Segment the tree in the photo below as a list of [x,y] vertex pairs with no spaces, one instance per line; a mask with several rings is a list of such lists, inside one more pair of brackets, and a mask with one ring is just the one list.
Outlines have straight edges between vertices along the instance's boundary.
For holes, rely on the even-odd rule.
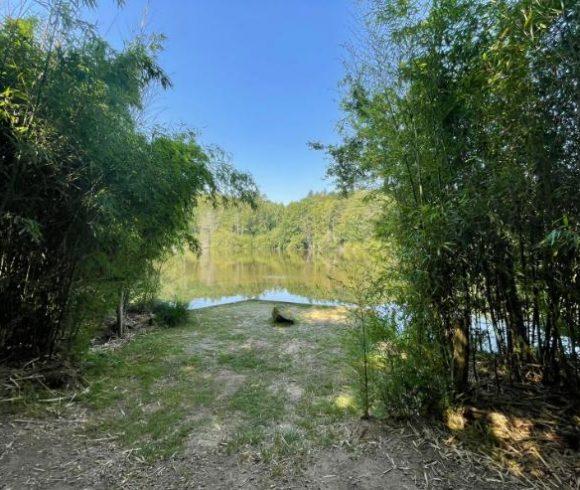
[[[0,197],[0,361],[17,362],[55,353],[55,348],[69,353],[82,326],[98,321],[117,303],[121,330],[124,302],[151,276],[156,263],[183,241],[195,244],[188,221],[200,195],[229,193],[245,201],[255,196],[255,186],[249,176],[235,171],[218,152],[201,148],[192,133],[171,134],[158,130],[149,134],[139,127],[137,116],[143,105],[144,90],[155,84],[168,89],[170,81],[156,61],[161,37],[138,38],[121,51],[115,51],[89,27],[76,18],[78,2],[54,1],[45,24],[36,20],[6,18],[0,29]],[[39,35],[43,27],[49,37]]]
[[466,391],[470,361],[478,347],[477,316],[487,317],[512,378],[520,378],[527,361],[534,359],[542,364],[545,383],[563,382],[578,387],[577,341],[580,321],[580,285],[578,281],[580,214],[577,190],[580,186],[578,159],[579,132],[577,75],[580,64],[578,45],[580,9],[576,2],[488,1],[443,0],[430,2],[369,2],[374,56],[363,61],[361,70],[349,77],[350,91],[344,105],[350,121],[343,146],[326,148],[334,160],[328,171],[347,190],[360,184],[379,185],[391,204],[378,227],[383,236],[393,241],[404,285],[399,291],[399,302],[409,308],[418,339],[438,344],[457,392]]

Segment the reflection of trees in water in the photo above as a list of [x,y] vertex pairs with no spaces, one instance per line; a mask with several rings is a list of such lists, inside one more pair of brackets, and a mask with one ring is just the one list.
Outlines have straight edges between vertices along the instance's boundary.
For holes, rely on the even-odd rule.
[[163,268],[163,295],[167,297],[178,297],[185,300],[202,297],[215,299],[226,296],[241,295],[251,297],[273,289],[285,289],[292,294],[305,296],[315,300],[344,300],[347,296],[340,286],[341,272],[340,261],[319,259],[315,260],[306,260],[299,256],[262,253],[253,255],[231,256],[205,253],[199,258],[192,254],[187,253],[171,259]]

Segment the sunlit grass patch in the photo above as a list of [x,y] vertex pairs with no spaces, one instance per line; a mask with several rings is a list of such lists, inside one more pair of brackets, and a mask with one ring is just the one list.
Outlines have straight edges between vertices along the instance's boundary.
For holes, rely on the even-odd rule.
[[356,400],[352,395],[348,394],[339,394],[334,400],[334,405],[338,408],[344,410],[353,410],[357,408]]
[[334,397],[326,397],[324,398],[313,400],[308,409],[312,416],[321,417],[319,418],[329,417],[333,420],[339,420],[344,418],[345,416],[354,414],[358,408],[354,404],[344,405],[341,403],[337,403],[337,399]]
[[347,307],[335,307],[331,308],[320,308],[304,311],[299,314],[299,319],[311,323],[344,323],[348,319],[349,311]]
[[319,373],[316,373],[306,379],[304,384],[306,393],[316,397],[322,397],[332,395],[337,389],[337,384],[336,380],[332,377],[323,375]]
[[230,453],[234,452],[245,446],[259,446],[264,441],[267,436],[268,431],[264,425],[256,424],[249,424],[245,423],[243,427],[232,434],[226,446],[226,450]]
[[179,450],[189,433],[204,422],[191,416],[196,410],[214,402],[216,390],[212,380],[202,376],[203,357],[184,353],[183,344],[176,341],[183,329],[192,327],[184,327],[178,330],[153,332],[137,337],[130,343],[116,350],[92,352],[88,360],[86,373],[90,386],[84,396],[83,401],[96,411],[96,416],[89,425],[91,429],[109,433],[144,458],[151,459],[168,457]]
[[[90,389],[83,399],[94,411],[91,428],[115,436],[119,442],[147,460],[162,458],[201,447],[241,454],[248,452],[271,466],[271,471],[284,473],[300,466],[311,447],[331,445],[341,434],[334,424],[352,415],[353,407],[337,405],[336,398],[344,393],[345,375],[334,358],[341,348],[340,334],[331,328],[313,328],[309,325],[298,326],[292,330],[272,328],[269,316],[270,306],[257,303],[194,312],[190,323],[175,329],[154,331],[135,338],[133,342],[115,350],[94,352],[90,356],[87,372]],[[302,313],[311,309],[300,307]]]
[[133,449],[138,455],[150,460],[168,457],[177,452],[180,448],[183,441],[196,424],[189,421],[184,422],[186,413],[182,408],[174,405],[166,405],[151,413],[145,413],[139,407],[135,407],[123,417],[115,421],[110,420],[106,421],[106,427],[109,431],[118,436],[119,440]]
[[136,392],[142,391],[146,393],[156,381],[172,374],[175,367],[174,356],[181,352],[181,348],[174,343],[171,337],[163,332],[154,332],[148,335],[139,336],[132,342],[120,349],[112,351],[98,351],[90,353],[86,362],[86,375],[91,385],[82,398],[93,408],[104,408],[119,400],[126,399]]

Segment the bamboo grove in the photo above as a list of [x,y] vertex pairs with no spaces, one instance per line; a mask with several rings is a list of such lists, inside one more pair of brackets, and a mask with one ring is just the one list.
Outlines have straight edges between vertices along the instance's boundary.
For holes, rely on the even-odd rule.
[[397,257],[400,282],[394,293],[409,315],[408,348],[431,350],[415,357],[417,364],[430,362],[433,369],[440,365],[455,393],[465,391],[479,376],[477,359],[493,354],[498,383],[522,381],[536,369],[545,384],[579,388],[580,286],[580,5],[577,1],[525,0],[487,0],[394,1],[370,1],[367,18],[370,43],[358,52],[356,67],[347,78],[349,93],[344,103],[347,119],[343,145],[325,148],[333,159],[328,172],[346,192],[361,185],[374,187],[378,195],[387,195],[388,203],[378,233],[389,240]]
[[156,262],[184,241],[193,241],[189,226],[192,209],[201,194],[231,193],[238,198],[252,198],[254,186],[249,176],[236,172],[215,152],[201,148],[192,132],[170,133],[161,128],[146,131],[140,123],[146,94],[156,87],[169,88],[170,81],[156,61],[162,39],[144,36],[129,43],[120,52],[110,47],[89,24],[79,19],[79,12],[94,2],[62,1],[31,3],[35,18],[27,18],[5,10],[0,27],[0,363],[17,363],[56,353],[72,354],[87,336],[85,332],[119,304],[153,291]]

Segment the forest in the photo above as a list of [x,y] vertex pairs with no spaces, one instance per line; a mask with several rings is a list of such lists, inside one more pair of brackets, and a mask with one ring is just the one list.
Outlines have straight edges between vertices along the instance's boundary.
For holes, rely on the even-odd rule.
[[[359,3],[365,38],[351,47],[353,61],[345,67],[337,142],[302,142],[327,160],[326,178],[333,190],[309,192],[304,198],[283,204],[262,193],[250,172],[240,170],[226,151],[204,142],[197,131],[179,123],[146,124],[152,94],[175,90],[162,62],[166,36],[140,33],[118,48],[86,16],[102,2],[91,0],[7,2],[0,23],[0,473],[9,488],[163,488],[579,488],[580,424],[580,3],[573,0],[365,0]],[[239,299],[194,309],[192,290]]]
[[360,190],[346,197],[331,193],[311,193],[306,197],[287,205],[275,203],[263,198],[255,200],[254,205],[244,204],[215,207],[211,202],[201,202],[195,211],[194,229],[202,250],[225,251],[236,253],[247,253],[260,250],[280,253],[299,254],[308,257],[342,255],[354,250],[374,235],[375,217],[380,208],[379,200],[371,198],[370,193]]

